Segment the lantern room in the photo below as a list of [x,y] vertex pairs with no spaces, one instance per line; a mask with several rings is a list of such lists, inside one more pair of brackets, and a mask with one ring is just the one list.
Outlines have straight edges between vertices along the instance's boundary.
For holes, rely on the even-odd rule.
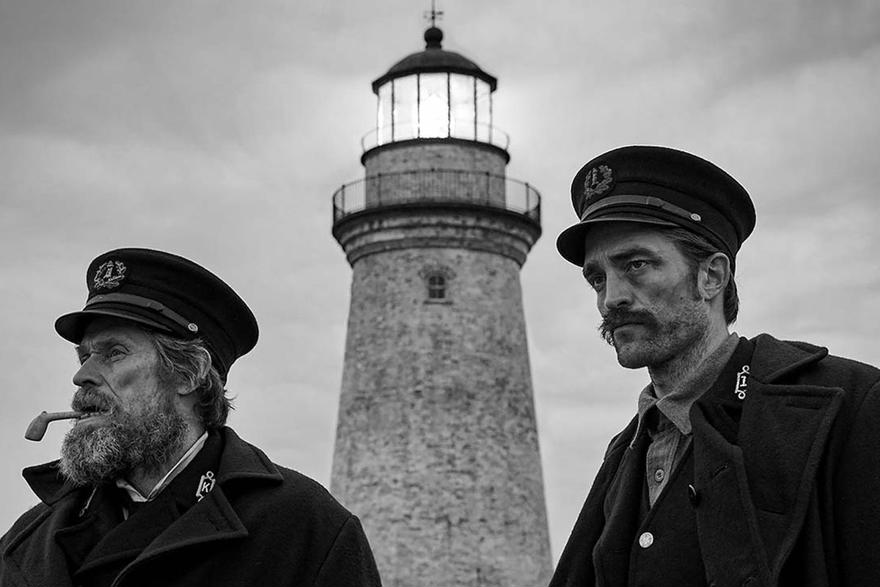
[[442,49],[443,32],[432,25],[424,34],[426,49],[410,55],[398,62],[372,84],[373,92],[378,96],[377,121],[376,129],[365,138],[365,149],[393,142],[417,139],[461,139],[488,143],[507,149],[507,136],[492,127],[492,96],[498,80],[481,69],[472,61],[457,53]]

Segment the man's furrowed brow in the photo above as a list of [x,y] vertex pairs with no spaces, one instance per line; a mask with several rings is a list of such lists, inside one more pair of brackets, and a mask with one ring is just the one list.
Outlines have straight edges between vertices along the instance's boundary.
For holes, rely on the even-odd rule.
[[86,353],[105,350],[114,345],[119,344],[124,344],[124,341],[114,336],[110,337],[104,338],[92,341],[84,341],[75,346],[75,350],[78,355]]
[[646,247],[638,245],[635,245],[618,251],[614,252],[608,256],[614,264],[619,264],[635,257],[648,257],[654,259],[659,258],[659,255],[656,250]]
[[[656,259],[661,256],[654,249],[640,245],[632,245],[612,252],[608,254],[608,258],[613,265],[620,265],[635,257],[647,257],[651,259]],[[586,276],[603,272],[602,264],[596,260],[587,260],[584,264],[582,273]]]
[[74,349],[77,356],[80,357],[86,354],[93,352],[100,343],[94,343],[82,342],[75,346]]

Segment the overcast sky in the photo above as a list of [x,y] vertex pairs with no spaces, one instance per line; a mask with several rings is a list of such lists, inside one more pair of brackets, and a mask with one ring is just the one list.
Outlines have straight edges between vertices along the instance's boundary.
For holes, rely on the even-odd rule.
[[[147,246],[185,255],[221,275],[248,301],[261,325],[258,348],[235,365],[228,383],[238,402],[229,424],[276,461],[329,484],[349,296],[350,269],[331,233],[331,194],[340,184],[362,178],[360,138],[374,126],[376,103],[369,84],[405,55],[422,50],[427,0],[193,2],[0,0],[0,314],[5,332],[0,347],[4,408],[0,412],[0,526],[4,529],[35,500],[20,477],[21,467],[55,458],[67,424],[55,424],[41,444],[24,441],[23,431],[34,414],[68,408],[76,363],[73,351],[52,329],[56,316],[83,307],[85,266],[99,253],[122,246]],[[499,78],[494,123],[511,135],[509,175],[541,190],[544,234],[523,268],[522,279],[553,554],[558,557],[610,439],[630,419],[647,372],[623,370],[597,334],[598,311],[577,269],[558,257],[555,235],[575,220],[568,191],[572,176],[589,158],[624,144],[660,144],[688,150],[715,162],[740,180],[755,200],[758,227],[737,258],[742,315],[734,330],[749,337],[760,332],[827,345],[833,353],[878,364],[880,280],[880,115],[880,4],[876,0],[652,1],[449,0],[442,2],[444,48],[462,53]]]

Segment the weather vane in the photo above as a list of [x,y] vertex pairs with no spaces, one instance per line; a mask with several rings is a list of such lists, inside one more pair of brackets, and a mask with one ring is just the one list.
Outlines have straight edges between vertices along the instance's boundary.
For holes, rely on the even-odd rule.
[[429,12],[425,11],[425,18],[430,19],[431,27],[436,27],[436,20],[443,17],[444,12],[436,9],[436,0],[431,0],[431,9]]

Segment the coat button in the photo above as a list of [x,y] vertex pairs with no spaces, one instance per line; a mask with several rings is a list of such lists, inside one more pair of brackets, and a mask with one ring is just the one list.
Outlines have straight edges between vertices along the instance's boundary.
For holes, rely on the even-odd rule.
[[640,546],[645,549],[650,547],[653,544],[654,540],[652,533],[648,532],[643,532],[639,537],[638,541]]
[[688,498],[691,504],[694,509],[699,504],[701,497],[699,493],[693,485],[689,483],[688,488]]

